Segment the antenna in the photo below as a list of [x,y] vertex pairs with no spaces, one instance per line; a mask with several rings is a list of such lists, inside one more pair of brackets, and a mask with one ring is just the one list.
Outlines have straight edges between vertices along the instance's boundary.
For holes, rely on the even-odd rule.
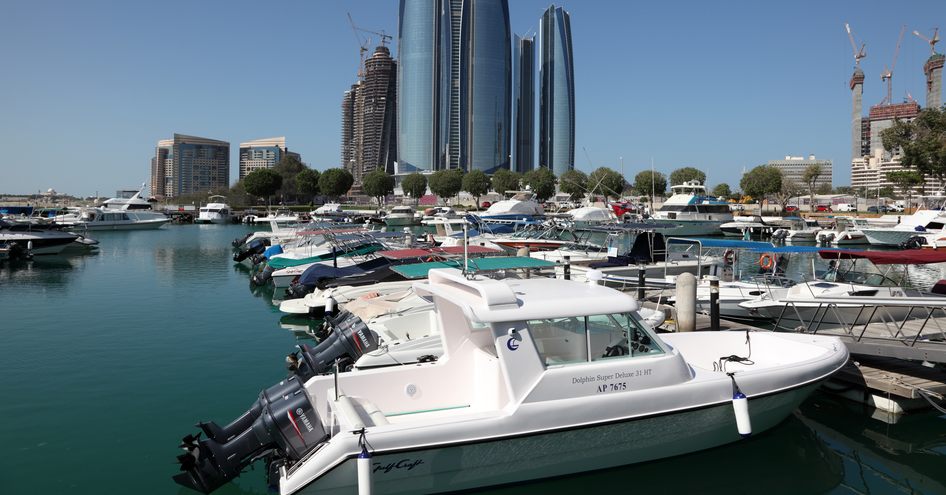
[[916,30],[913,31],[913,34],[927,42],[930,46],[931,51],[931,55],[936,55],[935,46],[940,40],[938,33],[938,27],[934,29],[933,34],[931,38],[925,36]]
[[858,50],[853,33],[848,23],[845,23],[845,28],[851,44],[855,61],[855,67],[858,67],[861,59],[866,58],[866,43],[862,43],[860,50]]

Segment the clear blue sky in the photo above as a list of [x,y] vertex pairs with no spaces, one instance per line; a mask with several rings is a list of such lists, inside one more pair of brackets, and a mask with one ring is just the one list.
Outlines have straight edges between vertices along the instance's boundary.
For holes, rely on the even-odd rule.
[[[25,193],[50,188],[77,195],[104,194],[148,180],[154,145],[176,132],[230,141],[232,179],[236,179],[238,142],[285,134],[288,146],[319,170],[339,165],[340,94],[355,80],[358,47],[345,15],[349,10],[359,26],[397,34],[397,0],[244,2],[240,1],[168,1],[158,2],[5,0],[0,27],[0,193]],[[914,28],[929,33],[935,25],[946,29],[946,7],[942,1],[651,2],[586,0],[563,4],[571,14],[576,65],[577,168],[587,171],[605,165],[619,170],[622,155],[628,179],[654,161],[658,171],[692,165],[707,171],[709,183],[737,184],[742,170],[787,155],[812,155],[833,160],[836,186],[849,183],[850,93],[847,84],[854,62],[843,24],[850,21],[858,38],[867,42],[865,107],[880,102],[885,92],[879,73],[891,60],[901,24],[908,25],[894,76],[894,100],[901,101],[908,90],[921,104],[926,100],[922,69],[929,47],[910,33]],[[510,0],[513,32],[535,31],[546,1]]]

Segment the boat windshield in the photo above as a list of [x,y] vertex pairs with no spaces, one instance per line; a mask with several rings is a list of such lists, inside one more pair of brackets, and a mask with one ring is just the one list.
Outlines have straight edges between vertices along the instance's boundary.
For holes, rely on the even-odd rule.
[[887,275],[894,275],[890,272],[884,273],[875,265],[871,263],[856,263],[849,260],[831,260],[829,263],[829,268],[821,278],[827,282],[844,283],[873,286],[901,286],[899,282]]
[[628,313],[531,320],[527,323],[541,359],[546,366],[582,363],[610,359],[629,358],[662,354],[663,351],[654,338],[635,315]]

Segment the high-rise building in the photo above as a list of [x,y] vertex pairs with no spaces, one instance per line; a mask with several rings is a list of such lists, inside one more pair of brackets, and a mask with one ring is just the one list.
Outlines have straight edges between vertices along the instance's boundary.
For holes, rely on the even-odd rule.
[[293,156],[301,161],[301,157],[297,153],[291,152],[287,149],[285,142],[285,137],[276,137],[243,142],[239,144],[239,180],[243,179],[252,172],[265,168],[272,168],[282,160],[286,156]]
[[478,169],[490,172],[498,168],[508,168],[510,157],[511,81],[511,38],[507,0],[401,0],[399,13],[398,116],[398,174],[449,168]]
[[852,118],[851,122],[852,144],[852,151],[851,155],[852,159],[860,158],[863,154],[862,145],[862,119],[862,105],[863,85],[865,77],[863,71],[858,67],[856,67],[851,77],[849,85],[852,92]]
[[540,24],[540,83],[539,166],[550,168],[556,176],[574,168],[575,120],[574,64],[569,14],[560,7],[551,5],[542,16]]
[[535,60],[534,39],[515,36],[513,50],[513,113],[511,122],[512,126],[512,162],[511,167],[515,172],[524,173],[534,168],[535,113],[534,109],[535,89]]
[[441,139],[440,118],[441,99],[440,56],[440,33],[442,0],[401,0],[399,10],[398,54],[399,58],[397,77],[398,98],[397,127],[397,173],[405,174],[417,171],[436,171],[440,153],[439,144]]
[[946,56],[934,52],[924,65],[924,73],[926,76],[926,86],[927,90],[926,101],[926,108],[940,108],[941,104],[942,86],[942,75],[944,64],[946,61]]
[[352,85],[350,89],[344,92],[341,106],[342,110],[341,141],[341,153],[340,166],[345,168],[350,171],[354,168],[354,133],[355,105],[357,97],[357,93],[360,86],[360,81]]
[[507,0],[465,0],[463,6],[463,19],[461,33],[461,94],[460,111],[462,122],[461,165],[467,171],[477,169],[489,174],[503,168],[508,169],[510,160],[511,67],[511,36]]
[[397,148],[396,131],[396,62],[391,58],[389,49],[385,46],[378,46],[371,58],[365,61],[364,79],[358,89],[355,99],[353,123],[353,166],[351,171],[355,179],[355,184],[360,185],[364,175],[376,170],[382,170],[393,174]]
[[159,141],[151,164],[152,174],[152,195],[159,199],[172,198],[187,194],[226,190],[229,186],[229,142],[193,136],[174,134],[172,139]]
[[767,165],[776,167],[782,172],[783,180],[790,180],[799,186],[806,187],[807,185],[803,179],[804,174],[807,168],[812,165],[820,165],[821,173],[815,183],[815,189],[825,186],[831,187],[833,183],[833,168],[831,160],[817,159],[814,154],[807,157],[797,156],[785,156],[784,160],[770,160]]

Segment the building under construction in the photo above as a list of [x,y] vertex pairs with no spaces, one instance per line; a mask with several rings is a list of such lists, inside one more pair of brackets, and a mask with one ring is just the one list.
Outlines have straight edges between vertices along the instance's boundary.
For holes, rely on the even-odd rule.
[[[889,187],[897,194],[906,194],[887,178],[887,173],[905,170],[898,153],[885,150],[880,132],[893,126],[896,120],[909,121],[917,117],[922,108],[910,95],[903,103],[892,103],[892,76],[903,35],[902,31],[890,68],[884,70],[880,77],[887,86],[886,96],[879,104],[871,106],[865,118],[862,112],[862,99],[865,76],[859,65],[860,60],[866,57],[865,45],[858,50],[850,28],[846,25],[854,53],[855,67],[849,85],[852,92],[852,115],[851,130],[852,134],[851,185],[857,190],[874,191]],[[927,38],[914,30],[914,34],[930,44],[932,55],[923,67],[927,83],[926,108],[939,108],[941,103],[943,55],[935,52],[935,46],[939,36],[934,32],[933,38]],[[942,190],[942,184],[932,176],[927,176],[921,193],[932,193]]]
[[390,56],[390,50],[384,45],[377,47],[371,57],[365,60],[362,79],[345,92],[342,102],[342,142],[341,153],[342,165],[351,172],[355,180],[352,193],[357,193],[360,189],[363,176],[378,169],[394,174],[394,162],[397,156],[396,139],[396,114],[397,110],[396,93],[397,62]]

